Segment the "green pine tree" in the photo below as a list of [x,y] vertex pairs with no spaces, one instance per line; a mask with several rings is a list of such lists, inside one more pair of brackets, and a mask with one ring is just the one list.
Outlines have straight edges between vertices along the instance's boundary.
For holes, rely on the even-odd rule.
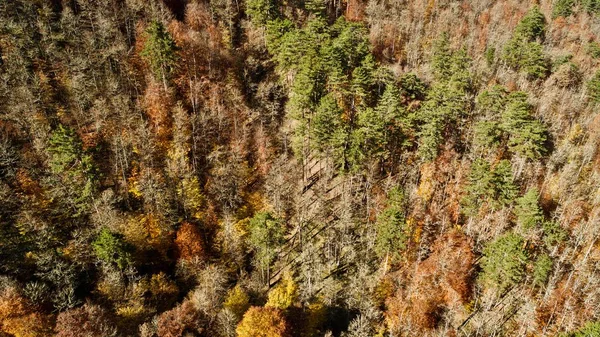
[[517,222],[522,228],[526,230],[530,230],[542,224],[544,217],[541,209],[538,204],[539,196],[539,191],[535,188],[531,188],[521,197],[516,200],[516,205],[514,211],[517,218]]
[[167,80],[175,68],[177,59],[177,52],[178,48],[169,32],[167,31],[162,23],[158,21],[152,21],[146,31],[147,35],[147,39],[141,54],[147,61],[150,65],[155,78],[162,79],[165,89],[167,88]]
[[482,270],[480,277],[483,283],[487,286],[493,288],[502,293],[520,282],[525,275],[525,267],[528,261],[528,255],[524,248],[524,239],[519,235],[512,233],[508,233],[487,244],[483,251],[483,256],[480,263]]

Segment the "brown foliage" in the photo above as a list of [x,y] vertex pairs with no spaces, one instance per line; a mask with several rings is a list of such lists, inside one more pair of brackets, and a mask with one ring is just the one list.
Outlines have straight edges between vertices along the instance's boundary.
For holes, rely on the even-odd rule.
[[200,333],[204,330],[201,326],[201,317],[199,313],[189,301],[185,301],[180,305],[171,310],[165,312],[160,315],[158,319],[158,337],[178,337],[183,336],[185,332],[195,332]]
[[422,330],[433,329],[438,324],[443,307],[459,307],[467,302],[471,294],[472,269],[475,258],[471,248],[471,241],[467,236],[457,231],[452,231],[443,235],[434,242],[432,254],[418,265],[417,269],[413,276],[412,280],[406,288],[399,289],[394,296],[387,299],[386,321],[391,330],[401,329],[405,326],[412,326]]
[[116,328],[111,324],[111,320],[105,311],[99,306],[87,303],[81,307],[72,309],[61,313],[57,316],[56,330],[57,334],[56,337],[95,337],[100,336],[107,337],[116,335]]
[[173,107],[173,100],[169,91],[166,94],[161,83],[154,81],[150,81],[145,93],[144,100],[147,115],[150,121],[151,128],[156,136],[157,138],[157,143],[164,151],[168,145],[168,141],[171,134],[172,120],[170,117],[170,113]]
[[0,333],[3,332],[15,337],[35,337],[50,336],[50,323],[48,317],[35,310],[32,303],[31,303],[19,293],[15,287],[8,287],[0,293]]
[[203,237],[196,225],[186,221],[181,226],[178,230],[174,242],[177,258],[189,261],[197,258],[204,259],[206,258],[206,251]]

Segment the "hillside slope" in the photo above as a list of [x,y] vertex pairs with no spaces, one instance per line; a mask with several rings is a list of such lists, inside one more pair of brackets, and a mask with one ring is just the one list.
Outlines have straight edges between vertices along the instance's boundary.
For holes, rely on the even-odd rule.
[[0,336],[287,336],[600,336],[600,29],[600,0],[519,1],[515,0],[349,0],[345,1],[211,0],[104,0],[13,0],[0,5]]

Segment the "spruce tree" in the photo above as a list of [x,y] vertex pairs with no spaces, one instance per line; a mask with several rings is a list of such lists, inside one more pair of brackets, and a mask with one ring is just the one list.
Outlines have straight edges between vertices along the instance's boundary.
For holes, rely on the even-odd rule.
[[162,79],[165,90],[166,91],[168,78],[175,68],[176,64],[178,47],[176,45],[172,37],[161,22],[157,21],[152,21],[146,31],[147,35],[147,39],[141,54],[147,61],[150,65],[155,78]]

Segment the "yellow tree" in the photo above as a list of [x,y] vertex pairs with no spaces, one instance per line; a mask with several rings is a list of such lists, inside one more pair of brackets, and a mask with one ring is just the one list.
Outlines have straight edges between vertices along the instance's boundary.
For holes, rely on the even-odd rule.
[[238,337],[289,337],[291,336],[288,325],[281,310],[277,308],[267,307],[251,307],[245,314],[242,320],[236,330]]
[[297,297],[297,293],[298,287],[296,283],[293,279],[290,274],[285,274],[275,288],[270,291],[268,295],[268,300],[265,306],[278,308],[284,310],[288,308],[296,301]]

